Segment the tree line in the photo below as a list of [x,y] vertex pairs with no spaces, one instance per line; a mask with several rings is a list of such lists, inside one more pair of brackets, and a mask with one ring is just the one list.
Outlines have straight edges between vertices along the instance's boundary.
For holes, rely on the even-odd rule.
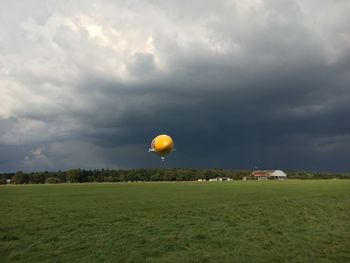
[[[141,168],[128,170],[122,169],[116,170],[104,169],[98,170],[72,169],[65,171],[59,171],[53,172],[51,171],[26,173],[21,171],[14,173],[4,173],[0,174],[0,183],[5,184],[9,178],[11,183],[16,184],[33,184],[56,183],[74,183],[97,182],[126,182],[149,181],[196,181],[200,179],[208,180],[212,178],[223,177],[230,178],[234,180],[254,179],[250,177],[251,171],[245,170],[206,169],[178,168],[161,169],[157,168]],[[287,174],[289,179],[350,179],[350,173],[333,173],[317,172],[295,171],[289,171]]]

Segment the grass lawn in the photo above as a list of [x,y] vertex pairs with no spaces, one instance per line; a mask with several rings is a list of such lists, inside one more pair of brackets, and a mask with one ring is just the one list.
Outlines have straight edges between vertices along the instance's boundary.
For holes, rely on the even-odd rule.
[[0,262],[304,262],[350,262],[350,180],[290,180],[286,181],[261,181],[154,183],[80,184],[50,185],[0,186]]

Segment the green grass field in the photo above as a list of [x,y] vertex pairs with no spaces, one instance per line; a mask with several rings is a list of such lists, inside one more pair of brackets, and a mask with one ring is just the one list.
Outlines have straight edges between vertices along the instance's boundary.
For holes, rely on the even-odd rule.
[[290,180],[288,181],[259,181],[160,183],[77,184],[55,185],[31,185],[19,186],[9,185],[0,187],[1,207],[0,224],[0,262],[304,262],[350,262],[350,180]]

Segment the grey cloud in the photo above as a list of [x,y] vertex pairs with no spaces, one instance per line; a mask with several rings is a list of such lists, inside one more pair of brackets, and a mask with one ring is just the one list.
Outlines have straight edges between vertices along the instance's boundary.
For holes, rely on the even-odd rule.
[[157,133],[168,133],[174,137],[177,151],[169,157],[168,166],[213,167],[252,169],[256,166],[264,168],[330,170],[337,171],[350,169],[345,153],[350,150],[349,138],[350,66],[350,35],[348,31],[350,4],[345,1],[288,1],[245,1],[170,1],[139,3],[132,1],[94,1],[88,5],[82,3],[36,3],[24,9],[11,2],[6,4],[8,13],[1,12],[7,22],[0,25],[0,98],[3,104],[0,110],[0,171],[22,169],[26,170],[83,168],[153,167],[159,165],[158,159],[147,152],[149,142]]

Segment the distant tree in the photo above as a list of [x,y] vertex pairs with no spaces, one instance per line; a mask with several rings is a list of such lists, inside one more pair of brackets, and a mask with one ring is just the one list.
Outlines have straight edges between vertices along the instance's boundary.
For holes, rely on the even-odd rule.
[[60,183],[60,182],[59,178],[55,177],[49,177],[46,179],[46,183],[51,184],[56,184]]
[[[117,170],[101,169],[89,170],[73,169],[66,171],[51,172],[47,171],[43,172],[25,173],[21,171],[14,173],[4,173],[0,174],[0,180],[6,181],[6,179],[11,179],[11,183],[17,184],[38,183],[45,183],[47,179],[52,177],[57,178],[61,182],[102,182],[106,181],[111,182],[140,181],[188,181],[202,179],[208,179],[221,176],[232,178],[237,180],[246,177],[250,179],[251,171],[245,170],[241,171],[237,170],[211,169],[207,169],[203,170],[199,169],[183,168],[171,168],[167,169],[157,168],[152,168],[146,169],[135,169],[127,170],[121,169]],[[288,177],[290,179],[350,179],[350,173],[337,173],[337,174],[322,172],[296,171],[287,171]]]
[[122,171],[119,177],[121,182],[125,182],[128,181],[128,175],[127,171]]
[[71,183],[76,183],[81,181],[79,181],[80,179],[80,174],[81,170],[79,169],[71,169],[67,171],[67,181]]
[[95,180],[94,176],[88,176],[88,182],[95,182]]
[[67,182],[66,172],[62,171],[59,171],[55,173],[54,177],[60,178],[59,179],[61,183],[66,182]]
[[28,184],[29,182],[29,175],[22,172],[23,171],[18,171],[14,176],[11,181],[12,183],[17,184]]
[[166,181],[175,181],[176,179],[176,174],[175,170],[171,171],[173,170],[169,170],[165,171],[163,178]]
[[105,182],[113,182],[114,180],[112,176],[105,176],[104,179]]
[[41,184],[45,183],[46,179],[49,175],[49,173],[42,173],[38,172],[36,173],[32,173],[30,174],[30,178],[29,182],[32,183],[37,184]]
[[152,181],[160,181],[162,179],[161,174],[157,172],[158,173],[153,174],[150,179]]

